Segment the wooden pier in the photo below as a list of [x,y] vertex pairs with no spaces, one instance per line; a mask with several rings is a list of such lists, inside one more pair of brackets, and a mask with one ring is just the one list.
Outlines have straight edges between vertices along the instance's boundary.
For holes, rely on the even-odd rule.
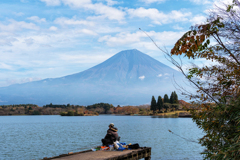
[[119,151],[107,151],[109,150],[104,151],[98,150],[100,151],[95,151],[89,150],[78,152],[71,152],[67,154],[64,154],[54,157],[47,158],[46,156],[43,160],[53,160],[51,159],[58,160],[136,160],[140,159],[145,158],[145,160],[150,160],[151,158],[151,147],[140,147],[139,149],[135,149]]

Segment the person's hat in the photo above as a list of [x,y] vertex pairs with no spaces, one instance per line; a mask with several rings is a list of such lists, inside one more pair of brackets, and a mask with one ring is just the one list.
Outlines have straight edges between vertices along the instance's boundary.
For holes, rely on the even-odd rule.
[[114,123],[110,123],[109,126],[113,127],[114,125]]

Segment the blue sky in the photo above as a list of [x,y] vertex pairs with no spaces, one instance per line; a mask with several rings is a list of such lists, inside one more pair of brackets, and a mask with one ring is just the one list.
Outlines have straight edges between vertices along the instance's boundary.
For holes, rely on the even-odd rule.
[[149,34],[156,42],[160,47],[165,46],[170,50],[178,39],[189,29],[191,25],[203,23],[206,19],[207,15],[207,10],[212,8],[215,1],[211,0],[121,0],[117,1],[111,0],[0,0],[0,7],[0,87],[10,85],[16,83],[21,83],[48,78],[55,78],[83,71],[109,58],[120,51],[128,49],[137,49],[149,55],[163,63],[173,67],[164,57],[161,53],[139,28],[141,28]]

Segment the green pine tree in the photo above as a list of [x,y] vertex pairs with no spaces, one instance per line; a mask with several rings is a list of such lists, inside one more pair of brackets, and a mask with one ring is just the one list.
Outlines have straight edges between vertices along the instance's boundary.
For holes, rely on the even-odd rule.
[[157,104],[154,96],[152,96],[151,104],[150,108],[152,111],[156,111],[157,107]]
[[170,98],[169,103],[173,104],[175,99],[174,100],[175,97],[174,92],[172,92]]
[[173,103],[178,104],[178,96],[174,90],[173,94],[174,96]]
[[169,103],[169,99],[167,94],[165,94],[164,97],[164,103]]
[[157,107],[157,108],[159,111],[163,108],[163,104],[162,97],[160,96],[158,96]]

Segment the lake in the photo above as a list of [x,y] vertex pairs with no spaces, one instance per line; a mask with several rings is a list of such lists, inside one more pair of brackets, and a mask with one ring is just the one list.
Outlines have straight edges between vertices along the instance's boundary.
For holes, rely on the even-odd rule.
[[[73,152],[90,149],[95,146],[101,145],[101,139],[105,136],[109,123],[114,123],[118,130],[119,135],[121,138],[120,142],[132,143],[138,143],[142,148],[143,146],[152,147],[152,160],[156,160],[160,159],[167,160],[198,160],[203,159],[201,153],[204,149],[200,144],[191,141],[196,141],[203,136],[203,132],[193,122],[191,118],[160,118],[148,116],[125,116],[101,115],[99,116],[61,117],[62,116],[0,116],[0,160],[11,160],[22,160],[41,159],[44,157],[50,157]],[[172,130],[175,134],[170,133],[168,130]]]

